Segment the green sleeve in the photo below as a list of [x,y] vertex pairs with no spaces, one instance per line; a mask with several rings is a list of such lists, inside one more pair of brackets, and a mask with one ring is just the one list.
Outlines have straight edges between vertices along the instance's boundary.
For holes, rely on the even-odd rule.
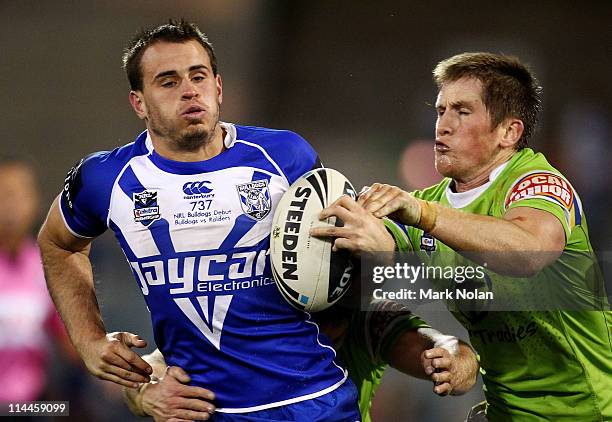
[[388,363],[389,357],[393,348],[398,340],[405,332],[428,326],[428,324],[419,317],[411,312],[406,306],[392,301],[384,300],[372,301],[369,311],[364,313],[364,317],[366,345],[374,364]]
[[508,179],[514,181],[507,188],[504,201],[504,212],[520,207],[528,207],[548,212],[554,215],[562,225],[568,240],[574,227],[582,223],[582,211],[579,198],[571,185],[562,175],[550,170],[533,170],[516,177]]
[[389,232],[393,237],[396,244],[397,250],[401,252],[406,252],[413,251],[411,240],[406,229],[403,225],[385,217],[383,220],[385,226]]

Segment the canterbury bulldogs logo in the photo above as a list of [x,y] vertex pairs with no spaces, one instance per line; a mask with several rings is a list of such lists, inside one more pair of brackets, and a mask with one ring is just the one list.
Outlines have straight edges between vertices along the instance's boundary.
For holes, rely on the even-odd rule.
[[236,186],[239,195],[242,208],[245,213],[250,217],[256,220],[262,220],[271,212],[271,205],[270,194],[268,188],[268,181],[264,179],[242,184]]
[[158,196],[156,191],[149,191],[145,190],[145,191],[133,194],[134,208],[134,217],[135,222],[141,222],[144,226],[148,225],[161,217],[158,204],[157,202]]
[[186,195],[190,195],[207,194],[214,190],[206,185],[211,183],[210,181],[204,180],[205,181],[188,182],[183,185],[183,191]]

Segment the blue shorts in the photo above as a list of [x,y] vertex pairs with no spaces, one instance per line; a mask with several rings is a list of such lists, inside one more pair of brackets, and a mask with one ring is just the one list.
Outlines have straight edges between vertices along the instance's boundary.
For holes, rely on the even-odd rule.
[[243,413],[224,413],[218,412],[210,419],[215,422],[287,422],[291,421],[308,422],[357,422],[361,421],[358,405],[358,396],[356,388],[349,377],[342,385],[332,392],[316,398],[287,405],[259,411]]

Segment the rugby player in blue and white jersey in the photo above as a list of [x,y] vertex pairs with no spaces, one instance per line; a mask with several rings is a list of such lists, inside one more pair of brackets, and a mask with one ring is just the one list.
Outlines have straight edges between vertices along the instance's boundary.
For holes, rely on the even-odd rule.
[[126,50],[124,61],[131,87],[130,102],[139,118],[144,119],[147,129],[132,143],[108,152],[92,153],[71,170],[62,193],[53,204],[39,237],[49,289],[78,351],[90,371],[97,376],[132,388],[150,380],[151,367],[129,348],[145,346],[145,341],[130,333],[107,333],[96,302],[91,266],[88,256],[92,240],[110,227],[120,244],[150,309],[156,343],[169,364],[186,369],[194,386],[205,386],[216,393],[214,420],[247,421],[258,420],[359,421],[356,390],[346,371],[334,362],[335,353],[306,314],[293,309],[282,297],[272,279],[268,255],[270,226],[275,205],[292,182],[320,163],[314,150],[296,133],[219,122],[219,112],[222,99],[222,84],[212,46],[194,24],[174,22],[138,34]]

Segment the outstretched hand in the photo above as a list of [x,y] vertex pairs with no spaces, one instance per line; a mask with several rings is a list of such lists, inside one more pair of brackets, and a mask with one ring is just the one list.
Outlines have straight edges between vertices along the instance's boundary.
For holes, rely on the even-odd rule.
[[146,341],[134,334],[127,332],[112,332],[98,339],[90,342],[79,348],[79,352],[88,370],[95,376],[101,379],[110,381],[126,387],[137,387],[141,383],[149,382],[152,367],[130,348],[134,347],[141,348],[146,347]]

